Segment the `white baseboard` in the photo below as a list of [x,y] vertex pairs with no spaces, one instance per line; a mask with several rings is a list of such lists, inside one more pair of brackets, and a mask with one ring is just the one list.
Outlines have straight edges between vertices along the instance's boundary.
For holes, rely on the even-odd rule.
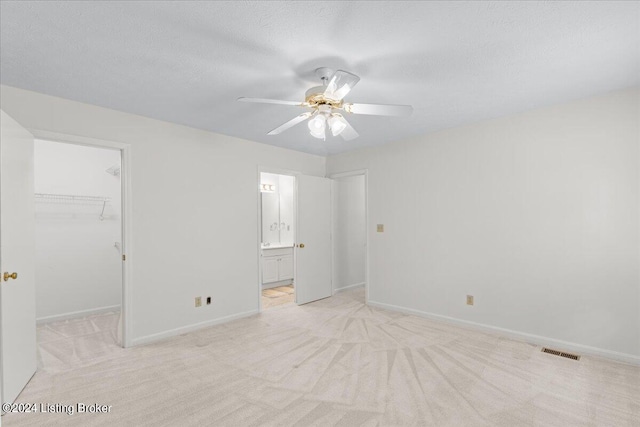
[[259,314],[259,310],[253,310],[249,311],[223,317],[181,327],[162,332],[141,337],[133,339],[130,346],[135,346],[152,343],[163,339],[172,337],[219,324],[228,322],[242,318],[251,316],[255,314]]
[[120,311],[121,307],[120,305],[115,305],[111,306],[108,306],[72,312],[65,313],[57,315],[47,316],[36,319],[36,323],[39,324],[48,323],[70,319],[84,317],[92,315],[99,314],[112,311]]
[[399,306],[377,302],[369,300],[368,305],[380,308],[404,313],[413,315],[468,328],[479,330],[497,335],[504,336],[517,340],[543,346],[555,347],[555,348],[576,353],[611,359],[635,365],[640,365],[640,356],[608,350],[546,337],[474,322],[450,317]]
[[364,287],[365,286],[365,282],[361,282],[363,283],[358,283],[346,286],[341,287],[339,288],[335,288],[333,291],[333,295],[337,294],[338,293],[346,291],[360,287]]

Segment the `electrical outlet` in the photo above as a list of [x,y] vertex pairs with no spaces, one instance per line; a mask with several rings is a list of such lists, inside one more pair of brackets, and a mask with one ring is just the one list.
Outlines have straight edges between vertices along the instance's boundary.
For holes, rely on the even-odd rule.
[[474,305],[474,296],[472,295],[467,295],[466,298],[466,304],[469,305]]
[[384,224],[377,224],[377,232],[384,232]]
[[202,298],[200,297],[195,297],[195,307],[200,307],[202,304]]
[[211,304],[212,299],[210,296],[206,298],[206,304],[209,305]]

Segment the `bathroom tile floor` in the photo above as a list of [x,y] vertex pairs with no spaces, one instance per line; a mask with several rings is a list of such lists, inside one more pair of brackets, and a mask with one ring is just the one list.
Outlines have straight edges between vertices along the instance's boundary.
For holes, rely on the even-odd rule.
[[295,294],[293,285],[288,285],[274,288],[266,289],[262,290],[262,306],[263,310],[273,307],[291,303],[295,302]]

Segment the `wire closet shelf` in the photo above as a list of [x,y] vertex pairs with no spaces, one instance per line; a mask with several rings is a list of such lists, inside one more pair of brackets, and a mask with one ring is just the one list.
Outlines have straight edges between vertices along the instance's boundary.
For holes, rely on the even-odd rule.
[[101,207],[101,211],[98,217],[102,222],[105,218],[105,211],[107,203],[110,203],[111,197],[99,196],[77,195],[42,193],[35,193],[35,199],[37,203],[61,205],[72,205],[95,206]]
[[35,200],[43,202],[59,203],[80,204],[103,204],[110,201],[112,199],[110,197],[98,196],[76,195],[61,194],[41,193],[35,193]]

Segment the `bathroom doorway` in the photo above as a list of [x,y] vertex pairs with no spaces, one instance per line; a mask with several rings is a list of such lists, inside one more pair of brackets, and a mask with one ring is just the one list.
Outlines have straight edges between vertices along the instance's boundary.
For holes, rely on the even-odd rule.
[[260,248],[261,288],[260,305],[262,310],[283,306],[295,303],[295,270],[294,265],[295,219],[295,176],[273,173],[261,172],[259,185],[260,193]]

